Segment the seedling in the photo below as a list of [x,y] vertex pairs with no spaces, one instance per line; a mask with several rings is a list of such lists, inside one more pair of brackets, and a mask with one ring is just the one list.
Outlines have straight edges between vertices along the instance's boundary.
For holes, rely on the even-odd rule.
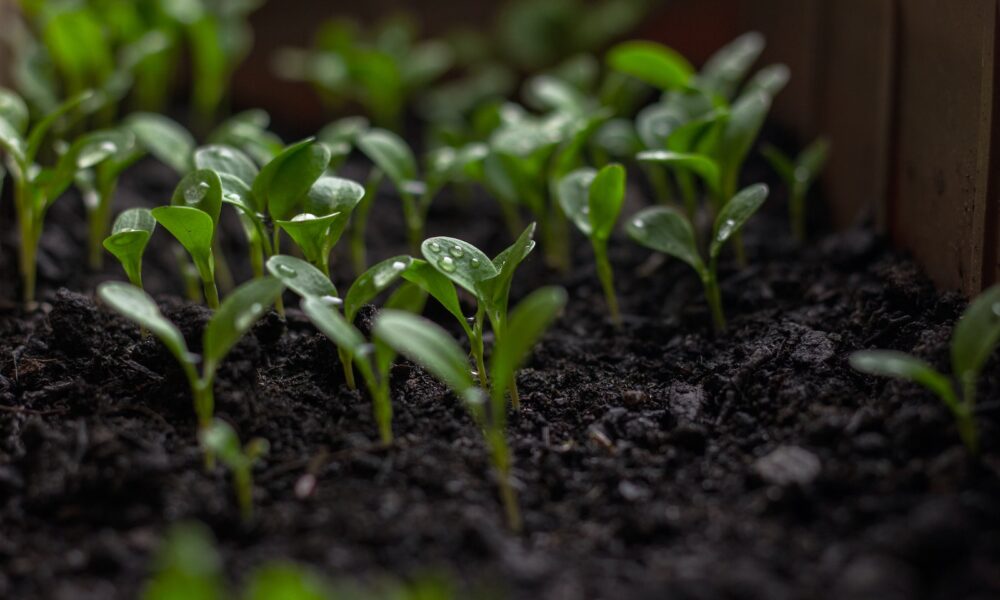
[[217,370],[231,349],[254,324],[269,310],[284,288],[280,280],[271,277],[253,280],[237,288],[226,300],[207,324],[203,337],[201,375],[197,370],[198,357],[190,352],[180,331],[164,317],[151,297],[139,288],[120,282],[108,282],[99,286],[98,295],[104,303],[123,316],[150,331],[163,343],[179,363],[187,378],[194,398],[194,406],[200,430],[208,430],[212,424],[214,405],[213,383]]
[[657,207],[643,210],[628,223],[627,230],[631,238],[641,245],[677,258],[691,266],[698,274],[703,284],[716,331],[722,333],[726,328],[726,324],[717,274],[718,259],[726,242],[733,238],[767,199],[769,191],[766,185],[758,184],[743,190],[723,206],[715,221],[710,244],[707,266],[698,249],[692,224],[683,213],[672,207]]
[[209,170],[199,170],[191,173],[182,180],[174,192],[171,206],[158,207],[152,210],[152,214],[156,221],[171,233],[189,254],[199,273],[207,305],[213,309],[219,308],[219,297],[215,276],[215,259],[213,250],[222,201],[222,185],[218,174]]
[[[389,393],[389,372],[396,354],[377,342],[373,347],[353,325],[358,312],[362,307],[399,280],[411,265],[412,259],[407,256],[398,256],[376,264],[354,282],[343,300],[338,297],[336,288],[320,270],[308,263],[293,257],[280,255],[270,258],[267,264],[268,270],[302,298],[301,307],[316,327],[336,344],[347,383],[351,389],[355,389],[354,365],[358,367],[373,402],[373,412],[383,443],[390,444],[393,438],[391,425],[392,409]],[[387,301],[387,307],[418,312],[422,310],[426,296],[418,287],[409,284],[398,289]],[[337,310],[343,306],[344,316]]]
[[269,445],[266,440],[259,438],[253,439],[243,446],[237,434],[229,424],[219,419],[214,419],[209,427],[198,434],[206,453],[216,456],[231,472],[238,505],[244,521],[251,522],[253,518],[253,469],[257,461],[269,451]]
[[615,325],[620,325],[621,317],[614,285],[613,271],[608,256],[608,241],[620,214],[625,196],[625,169],[620,165],[608,165],[598,173],[592,169],[580,169],[565,177],[560,184],[559,196],[564,212],[578,228],[590,241],[595,254],[598,277],[601,283],[610,315]]
[[0,117],[0,149],[6,154],[8,171],[14,185],[14,199],[21,244],[19,262],[25,304],[34,302],[37,270],[36,260],[38,247],[47,211],[70,185],[81,170],[92,168],[115,155],[132,142],[131,136],[119,131],[109,130],[83,135],[65,150],[54,167],[42,167],[35,162],[47,134],[62,117],[94,111],[104,99],[91,93],[83,93],[71,99],[29,128],[28,112],[24,102],[12,92],[3,89],[0,93],[0,103],[3,107]]
[[901,352],[884,350],[859,352],[851,356],[850,361],[853,368],[868,374],[891,377],[917,383],[934,393],[944,403],[954,416],[960,437],[971,453],[976,454],[979,449],[978,429],[975,419],[976,391],[979,376],[985,364],[1000,342],[1000,286],[994,286],[984,292],[971,303],[957,324],[953,333],[951,348],[952,378],[941,373],[922,360]]
[[365,195],[365,189],[354,181],[330,176],[323,176],[316,181],[309,191],[303,206],[303,211],[290,220],[278,220],[275,224],[287,233],[294,241],[308,261],[329,277],[330,272],[329,261],[330,253],[343,234],[350,220],[352,212]]
[[[507,334],[509,295],[513,276],[517,268],[536,246],[533,237],[536,225],[530,224],[514,244],[491,260],[480,250],[471,244],[454,238],[438,237],[425,240],[420,249],[429,265],[454,284],[468,291],[477,301],[477,310],[471,327],[465,325],[481,385],[486,389],[489,385],[484,360],[484,341],[483,336],[485,320],[489,321],[496,344],[500,344]],[[461,320],[465,321],[460,309],[456,310],[458,297],[452,298],[451,290],[446,286],[442,286],[437,278],[424,276],[415,273],[410,280],[421,286]],[[520,404],[516,383],[512,382],[493,382],[494,387],[500,385],[509,388],[514,408],[519,410]]]
[[122,212],[115,221],[111,235],[103,241],[104,248],[118,259],[132,284],[136,287],[142,289],[142,259],[147,245],[155,229],[156,222],[150,210],[143,208],[133,208]]
[[404,312],[388,310],[382,312],[376,320],[375,335],[408,359],[420,365],[450,388],[465,404],[483,432],[494,467],[497,471],[501,499],[504,506],[508,525],[513,531],[520,531],[522,524],[516,494],[510,483],[512,460],[506,437],[506,391],[508,382],[513,382],[516,371],[565,305],[566,293],[560,288],[543,288],[529,295],[512,311],[509,323],[509,336],[497,342],[491,361],[491,374],[495,383],[488,402],[473,380],[465,353],[446,331],[426,319]]
[[763,153],[777,173],[781,176],[789,191],[789,209],[793,232],[798,242],[805,242],[807,234],[805,203],[810,189],[824,168],[829,154],[830,146],[826,139],[819,139],[806,148],[797,158],[793,159],[772,146],[765,147]]
[[628,41],[620,44],[611,49],[607,56],[608,65],[616,71],[638,79],[662,91],[683,89],[689,85],[695,73],[693,66],[679,53],[663,45],[646,41]]
[[253,159],[257,165],[262,166],[267,164],[283,151],[285,145],[278,136],[268,130],[270,123],[270,117],[267,112],[260,109],[253,109],[236,114],[218,126],[208,137],[209,144],[229,146],[238,149]]
[[459,149],[447,148],[431,155],[425,176],[421,177],[414,153],[402,138],[392,132],[381,129],[372,129],[357,137],[357,146],[393,184],[401,199],[408,240],[415,252],[423,238],[427,214],[434,199],[444,186],[458,178],[486,156],[488,151],[484,145],[475,144]]

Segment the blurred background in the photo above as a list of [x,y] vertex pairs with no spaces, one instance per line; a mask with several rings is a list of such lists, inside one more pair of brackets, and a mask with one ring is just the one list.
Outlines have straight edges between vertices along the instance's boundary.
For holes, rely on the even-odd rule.
[[[889,234],[899,247],[912,253],[940,286],[973,293],[1000,278],[1000,212],[996,142],[997,0],[573,0],[535,0],[443,2],[429,0],[352,2],[327,0],[0,0],[0,80],[20,88],[45,85],[25,80],[17,65],[39,60],[15,12],[34,13],[56,3],[136,7],[137,19],[156,18],[195,25],[215,35],[216,42],[204,43],[166,27],[168,35],[186,38],[166,49],[192,59],[164,61],[137,94],[147,107],[175,113],[181,105],[196,107],[188,122],[208,122],[231,110],[264,107],[278,130],[290,136],[311,134],[335,117],[365,112],[377,123],[411,131],[428,118],[444,121],[486,97],[517,94],[525,76],[557,68],[584,82],[599,68],[602,52],[614,42],[633,37],[658,41],[678,50],[698,65],[723,45],[747,31],[761,31],[768,40],[760,65],[781,62],[791,67],[792,80],[776,101],[775,124],[797,148],[825,133],[835,148],[822,183],[834,226],[845,227],[863,221]],[[125,44],[130,23],[112,23]],[[87,23],[66,24],[82,40]],[[215,20],[202,27],[200,7]],[[86,60],[68,50],[68,62]]]

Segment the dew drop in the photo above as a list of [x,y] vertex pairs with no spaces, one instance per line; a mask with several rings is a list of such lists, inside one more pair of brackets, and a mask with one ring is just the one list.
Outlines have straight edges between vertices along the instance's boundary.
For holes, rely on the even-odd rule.
[[456,266],[454,261],[451,257],[445,256],[438,263],[440,268],[444,271],[448,273],[452,273],[456,271]]
[[645,223],[640,219],[635,219],[633,222],[633,226],[638,229],[644,229],[645,227]]
[[464,255],[464,251],[459,245],[453,245],[449,251],[452,257],[457,258],[462,258]]
[[433,242],[428,245],[429,252],[430,251],[433,253],[438,253],[441,251],[441,247],[439,243],[435,242]]
[[250,308],[239,315],[236,320],[236,327],[239,329],[243,329],[248,328],[262,311],[263,307],[260,303],[253,303]]
[[586,215],[590,213],[590,207],[586,205],[584,207],[583,205],[581,212],[583,213],[582,214]]
[[319,298],[324,303],[333,307],[341,307],[344,303],[342,299],[338,297],[330,295],[325,295]]
[[303,213],[293,217],[292,222],[303,222],[312,221],[318,219],[316,215],[309,213]]
[[481,264],[481,261],[477,258],[472,258],[470,261],[470,265],[474,268],[478,268]]
[[296,270],[292,267],[288,265],[284,264],[278,264],[277,269],[281,275],[288,277],[295,277],[297,274]]
[[405,269],[406,268],[406,264],[404,262],[400,261],[394,261],[392,265],[392,268],[397,271],[401,271]]
[[184,192],[184,197],[187,202],[190,203],[196,204],[202,201],[205,197],[210,187],[207,182],[199,182],[199,184],[188,187]]

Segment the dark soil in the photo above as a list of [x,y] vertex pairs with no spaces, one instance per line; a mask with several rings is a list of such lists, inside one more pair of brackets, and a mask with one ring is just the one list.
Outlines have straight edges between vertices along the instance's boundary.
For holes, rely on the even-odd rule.
[[[748,231],[751,268],[724,267],[723,290],[732,329],[722,337],[711,336],[698,282],[687,268],[673,261],[644,276],[648,254],[623,240],[613,248],[626,324],[620,331],[608,324],[586,246],[580,243],[574,272],[553,277],[534,256],[515,280],[517,296],[556,279],[568,288],[572,301],[519,378],[524,408],[509,424],[526,530],[520,537],[507,532],[481,437],[458,401],[420,370],[403,362],[393,370],[396,446],[379,448],[368,399],[346,389],[332,346],[292,309],[286,327],[273,313],[239,344],[223,367],[216,386],[217,412],[242,434],[269,439],[272,451],[256,472],[257,522],[241,526],[226,474],[202,470],[189,391],[172,358],[158,342],[141,339],[136,328],[95,305],[88,291],[104,276],[121,277],[111,263],[102,276],[88,276],[80,263],[80,214],[70,198],[57,206],[44,242],[41,279],[46,301],[39,311],[25,315],[16,305],[11,219],[2,220],[0,347],[0,598],[108,600],[137,597],[162,534],[175,522],[197,518],[217,535],[227,570],[235,579],[268,560],[293,558],[334,578],[445,571],[472,585],[502,590],[512,599],[983,599],[1000,597],[1000,379],[994,359],[981,386],[982,457],[970,460],[943,405],[914,385],[860,376],[846,365],[851,351],[879,347],[910,351],[946,369],[951,328],[964,307],[960,297],[938,294],[911,263],[891,253],[865,228],[830,236],[801,251],[787,240],[780,201]],[[447,201],[432,217],[432,233],[451,234],[498,251],[506,238],[490,206]],[[197,352],[207,311],[176,299],[175,267],[154,249],[147,260],[147,282]],[[398,205],[384,197],[373,218],[372,247],[376,257],[399,251]],[[149,166],[121,188],[127,203],[160,204],[172,184]]]

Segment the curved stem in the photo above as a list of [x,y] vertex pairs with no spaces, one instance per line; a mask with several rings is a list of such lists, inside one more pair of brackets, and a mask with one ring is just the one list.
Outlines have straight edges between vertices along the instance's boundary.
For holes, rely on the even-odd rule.
[[614,287],[614,283],[613,270],[607,255],[607,241],[594,241],[593,245],[595,253],[597,272],[605,297],[608,309],[612,320],[615,326],[621,326],[622,322],[618,300]]

